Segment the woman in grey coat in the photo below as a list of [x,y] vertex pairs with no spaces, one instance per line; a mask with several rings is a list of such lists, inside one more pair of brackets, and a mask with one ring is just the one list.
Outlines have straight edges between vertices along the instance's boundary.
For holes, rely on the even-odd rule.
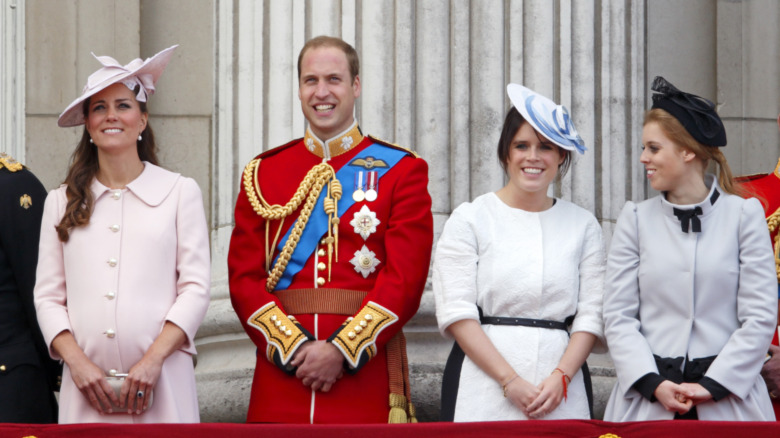
[[[659,76],[653,83],[653,108],[646,114],[643,132],[643,150],[641,157],[651,186],[663,194],[637,204],[628,201],[618,220],[608,256],[604,306],[605,334],[619,379],[606,406],[605,421],[640,421],[670,419],[733,420],[758,421],[775,419],[766,387],[759,374],[777,320],[776,285],[773,254],[761,204],[755,199],[742,200],[737,194],[726,159],[718,147],[726,145],[725,129],[711,101],[680,91]],[[717,163],[718,177],[705,172],[711,161]]]

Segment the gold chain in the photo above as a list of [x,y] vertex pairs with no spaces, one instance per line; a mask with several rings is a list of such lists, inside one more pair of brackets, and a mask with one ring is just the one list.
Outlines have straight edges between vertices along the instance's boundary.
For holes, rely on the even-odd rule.
[[280,254],[266,282],[266,290],[272,292],[284,272],[291,257],[309,220],[311,213],[324,186],[328,183],[328,189],[324,204],[324,210],[329,217],[328,236],[324,239],[328,246],[328,253],[329,275],[334,243],[337,252],[338,244],[338,226],[339,222],[337,204],[342,194],[341,184],[336,178],[335,170],[328,163],[321,163],[311,169],[301,183],[292,198],[284,206],[276,204],[271,206],[263,197],[257,179],[260,159],[254,159],[244,169],[243,177],[244,189],[250,204],[255,212],[266,220],[266,228],[272,220],[282,220],[277,231],[273,244],[270,249],[266,249],[266,261],[267,267],[275,247],[284,219],[295,211],[305,199],[302,209]]

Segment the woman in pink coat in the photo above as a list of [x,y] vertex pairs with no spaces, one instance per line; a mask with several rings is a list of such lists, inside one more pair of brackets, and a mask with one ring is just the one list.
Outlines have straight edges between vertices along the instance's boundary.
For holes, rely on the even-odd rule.
[[[193,180],[158,167],[153,134],[149,126],[146,100],[171,56],[174,46],[144,61],[137,59],[124,66],[109,57],[96,57],[104,66],[90,76],[83,93],[61,115],[57,124],[63,127],[85,124],[84,134],[74,154],[65,184],[49,193],[44,206],[35,297],[39,321],[52,357],[64,361],[59,418],[60,423],[99,422],[130,423],[199,422],[199,415],[193,364],[194,337],[209,304],[209,243],[201,192]],[[127,374],[117,395],[107,379]]]

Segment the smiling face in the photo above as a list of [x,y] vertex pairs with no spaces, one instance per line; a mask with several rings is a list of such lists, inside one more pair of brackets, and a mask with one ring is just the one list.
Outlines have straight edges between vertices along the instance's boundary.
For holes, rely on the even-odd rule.
[[359,77],[352,78],[350,72],[346,55],[340,48],[325,46],[307,50],[302,57],[299,85],[299,97],[304,115],[313,133],[322,140],[327,140],[344,131],[351,126],[354,120],[353,114],[355,100],[360,94],[360,81]]
[[86,122],[86,128],[95,145],[102,151],[113,151],[129,149],[136,150],[136,144],[137,138],[146,127],[148,115],[142,112],[133,92],[128,87],[121,83],[117,83],[101,91],[90,98]]
[[642,138],[643,150],[640,156],[640,161],[645,167],[647,176],[652,188],[661,192],[668,192],[680,186],[688,172],[687,163],[693,159],[693,154],[679,146],[670,139],[657,122],[649,122],[644,125]]
[[559,168],[565,157],[558,146],[537,133],[530,124],[526,122],[521,125],[511,141],[506,167],[507,174],[509,178],[507,186],[513,191],[527,195],[531,194],[546,197],[548,188],[555,178]]

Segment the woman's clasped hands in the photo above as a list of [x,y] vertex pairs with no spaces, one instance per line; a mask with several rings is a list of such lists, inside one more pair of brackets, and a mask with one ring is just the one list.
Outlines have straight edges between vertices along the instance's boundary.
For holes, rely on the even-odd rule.
[[665,380],[658,386],[654,392],[655,397],[664,407],[668,411],[683,415],[687,413],[692,407],[703,402],[710,400],[712,396],[709,391],[697,383],[685,383],[677,384],[669,380]]
[[564,398],[565,390],[562,376],[558,373],[554,372],[539,384],[535,386],[526,380],[518,376],[514,377],[507,383],[503,385],[505,396],[519,409],[528,417],[534,419],[543,417],[556,409]]

